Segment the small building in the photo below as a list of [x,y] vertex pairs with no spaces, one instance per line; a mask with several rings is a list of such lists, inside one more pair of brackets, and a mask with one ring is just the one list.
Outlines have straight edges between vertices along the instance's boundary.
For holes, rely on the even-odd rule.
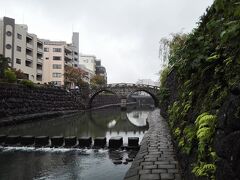
[[99,75],[103,77],[104,78],[106,85],[107,83],[107,75],[106,68],[105,67],[101,65],[101,61],[102,60],[98,59],[96,61],[96,75]]

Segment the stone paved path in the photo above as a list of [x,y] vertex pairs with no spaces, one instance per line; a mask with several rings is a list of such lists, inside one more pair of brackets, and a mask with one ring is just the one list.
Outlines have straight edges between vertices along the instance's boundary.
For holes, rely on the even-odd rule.
[[141,143],[141,147],[138,153],[133,162],[131,167],[126,174],[124,180],[147,180],[152,179],[150,180],[159,179],[164,180],[175,179],[180,180],[181,178],[178,162],[176,158],[173,146],[171,141],[171,137],[168,125],[165,119],[161,117],[159,109],[155,109],[148,117],[149,127],[149,131],[145,134]]

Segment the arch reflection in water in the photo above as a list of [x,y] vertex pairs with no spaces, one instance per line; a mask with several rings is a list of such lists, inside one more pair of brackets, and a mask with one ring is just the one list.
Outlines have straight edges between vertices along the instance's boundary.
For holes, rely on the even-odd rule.
[[134,125],[138,127],[143,127],[147,125],[147,118],[150,112],[149,110],[134,110],[132,111],[127,113],[128,120]]

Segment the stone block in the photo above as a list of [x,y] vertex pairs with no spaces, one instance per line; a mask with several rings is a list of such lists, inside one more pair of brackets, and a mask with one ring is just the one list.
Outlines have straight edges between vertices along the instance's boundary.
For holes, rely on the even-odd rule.
[[49,136],[39,136],[35,137],[35,146],[38,147],[42,147],[50,145],[49,144]]
[[65,143],[65,147],[74,147],[77,143],[77,137],[75,136],[68,136],[70,137],[65,137],[64,139]]
[[90,137],[80,137],[78,140],[78,146],[81,147],[90,147],[92,144],[92,138]]
[[5,145],[9,146],[13,145],[17,145],[20,141],[20,136],[16,135],[10,135],[12,136],[7,136],[5,140]]
[[0,135],[0,144],[3,144],[5,141],[7,136],[5,135]]
[[111,137],[109,140],[109,148],[112,149],[119,149],[123,144],[123,138],[119,136],[115,137]]
[[159,174],[144,174],[140,175],[140,180],[159,180],[160,178]]
[[138,147],[139,145],[139,138],[137,137],[128,137],[128,146],[131,147]]
[[21,145],[26,146],[33,145],[35,140],[35,136],[27,135],[25,136],[21,136],[20,141]]
[[64,141],[64,137],[62,136],[54,136],[52,137],[51,138],[51,146],[54,147],[59,147],[63,146]]
[[102,148],[106,146],[106,137],[96,137],[94,140],[94,147],[101,147]]

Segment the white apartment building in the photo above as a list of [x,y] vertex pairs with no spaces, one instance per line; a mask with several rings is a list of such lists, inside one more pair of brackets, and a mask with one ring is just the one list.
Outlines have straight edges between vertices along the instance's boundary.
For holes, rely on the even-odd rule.
[[25,74],[25,79],[28,79],[36,83],[42,83],[43,69],[43,42],[39,39],[38,39],[36,35],[28,33],[28,29],[27,25],[15,24],[15,20],[7,17],[3,17],[0,21],[0,54],[1,54],[10,59],[9,65],[14,68],[19,69]]
[[86,66],[84,67],[88,69],[93,72],[94,72],[94,76],[95,75],[96,67],[96,57],[93,55],[88,55],[80,54],[80,65]]
[[79,64],[79,53],[78,55],[79,49],[79,45],[78,40],[79,42],[79,37],[78,33],[73,33],[73,39],[72,37],[73,42],[72,44],[68,44],[64,41],[57,41],[43,40],[44,44],[44,61],[43,65],[44,67],[43,82],[46,83],[52,82],[55,85],[60,86],[64,85],[64,79],[65,65],[73,67],[78,68]]
[[83,79],[83,81],[88,83],[89,84],[90,84],[90,80],[91,80],[93,76],[94,78],[95,73],[96,72],[92,71],[84,66],[85,65],[80,64],[79,67],[79,68],[83,70],[86,74]]

